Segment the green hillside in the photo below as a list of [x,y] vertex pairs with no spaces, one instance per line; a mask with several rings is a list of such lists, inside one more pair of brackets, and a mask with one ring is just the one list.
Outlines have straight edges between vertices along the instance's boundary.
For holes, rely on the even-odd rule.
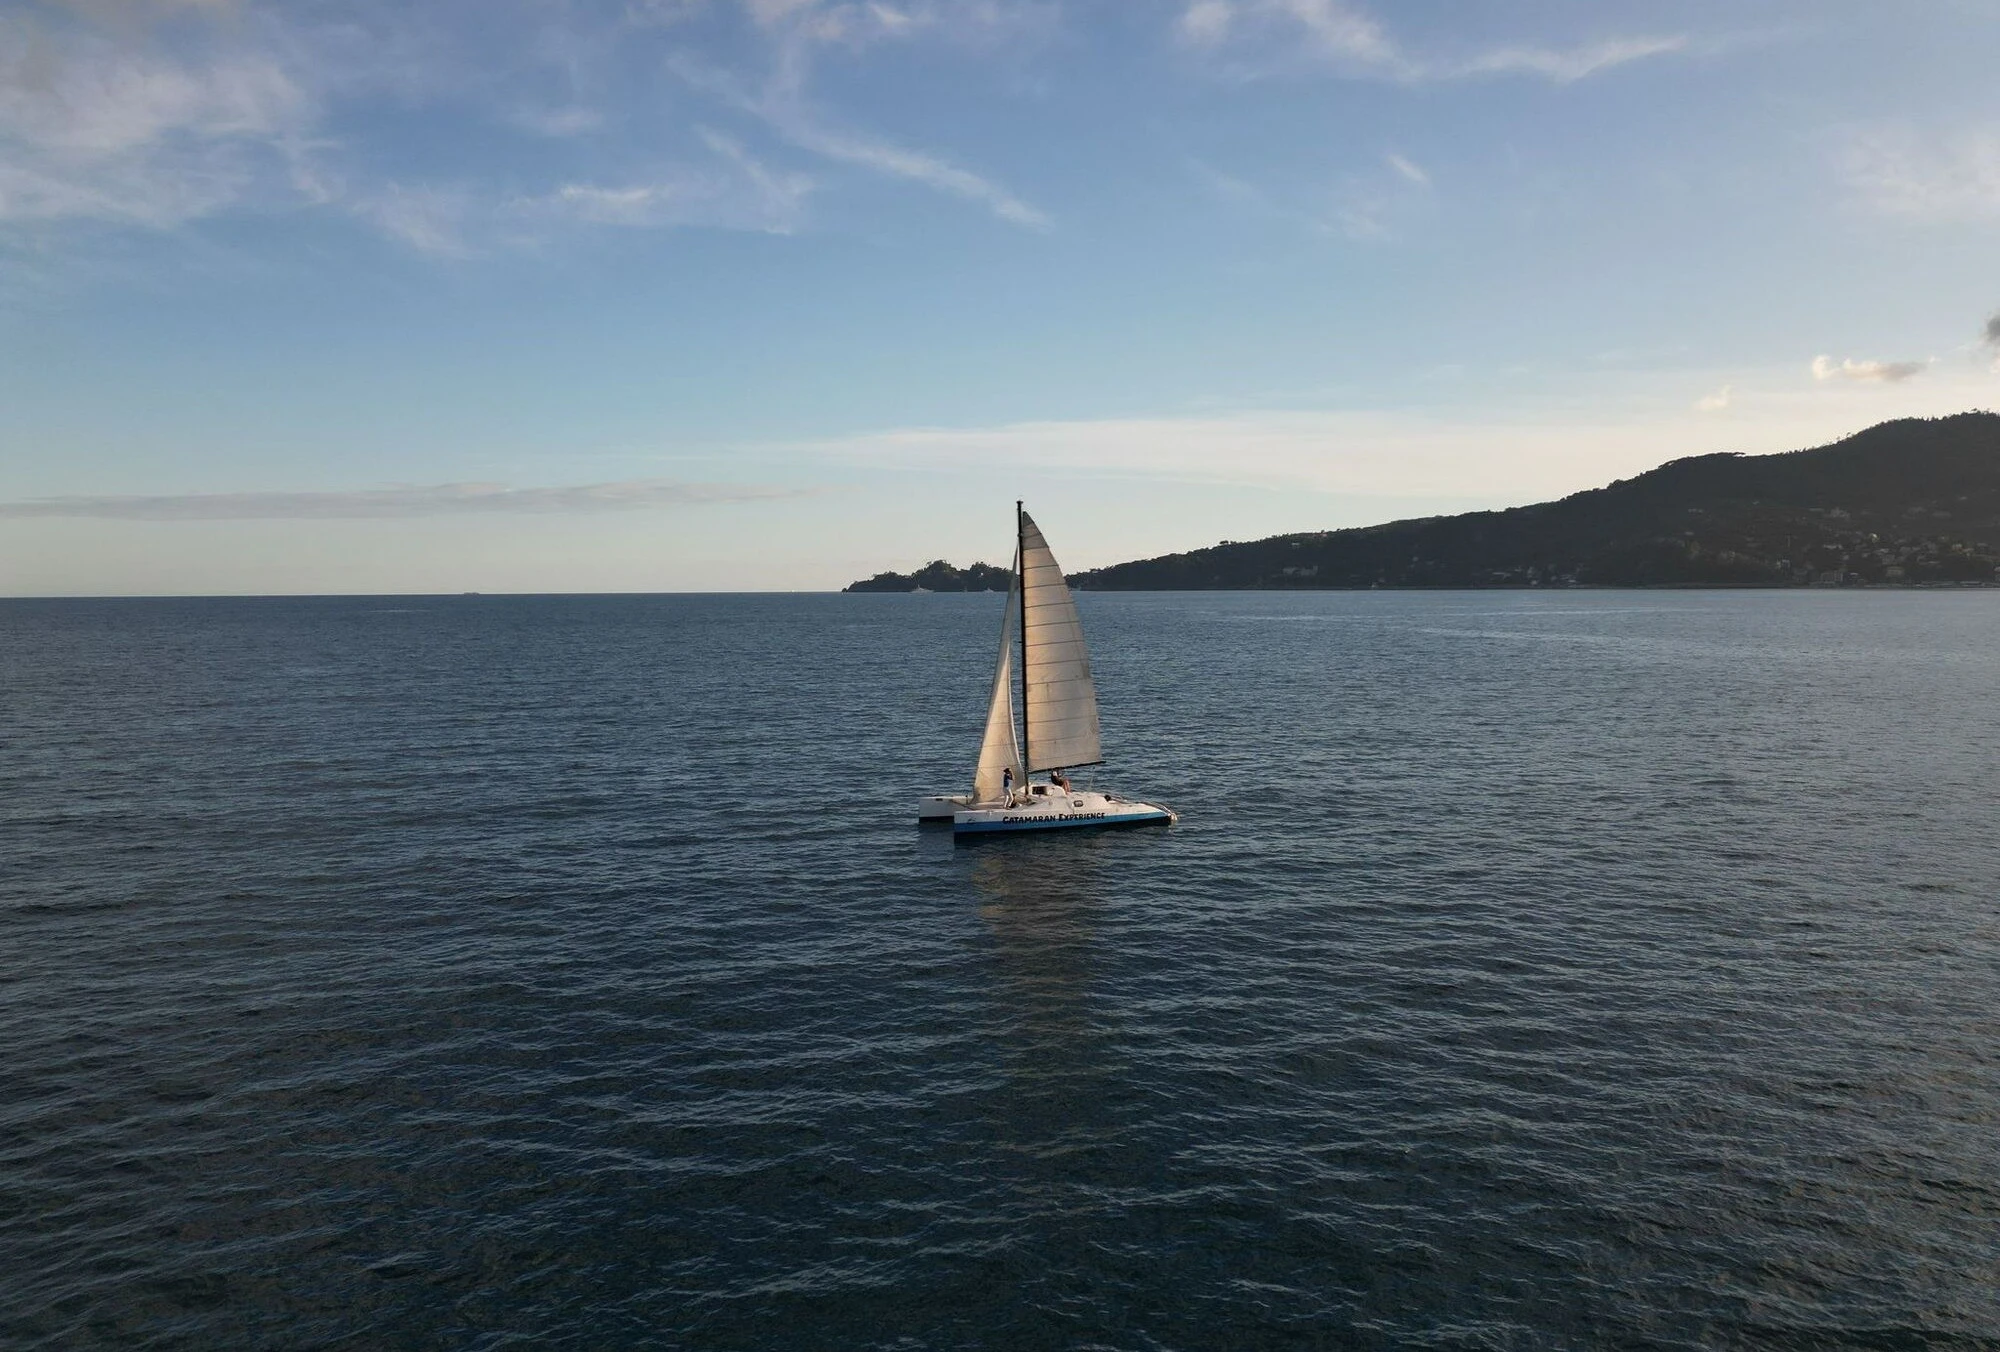
[[1070,579],[1079,588],[1145,590],[1412,587],[1821,585],[1993,583],[2000,552],[2000,414],[1973,411],[1948,418],[1889,421],[1829,446],[1776,455],[1713,454],[1676,460],[1628,480],[1537,505],[1228,544],[1083,572]]

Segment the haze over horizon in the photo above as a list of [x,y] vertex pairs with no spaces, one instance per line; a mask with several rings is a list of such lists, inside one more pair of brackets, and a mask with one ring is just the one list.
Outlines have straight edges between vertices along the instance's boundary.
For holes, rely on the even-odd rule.
[[2000,406],[2000,286],[1991,262],[2000,213],[2000,7],[1942,2],[1917,17],[1857,3],[1733,5],[1358,3],[1322,0],[654,0],[391,4],[383,0],[29,0],[0,16],[0,595],[818,589],[940,557],[1005,563],[1014,498],[1026,498],[1072,570],[1265,535],[1544,500],[1707,451],[1779,452],[1823,444],[1885,419]]

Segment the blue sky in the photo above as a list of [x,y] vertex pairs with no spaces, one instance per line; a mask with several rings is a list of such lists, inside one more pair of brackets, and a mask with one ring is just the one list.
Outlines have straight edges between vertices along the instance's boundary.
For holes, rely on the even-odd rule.
[[939,556],[1005,561],[1012,499],[1026,497],[1070,567],[1266,534],[1537,500],[1696,452],[1791,450],[1894,416],[2000,404],[2000,348],[1984,328],[2000,304],[2000,5],[1433,0],[508,0],[425,4],[235,0],[18,0],[0,9],[0,594],[817,588]]

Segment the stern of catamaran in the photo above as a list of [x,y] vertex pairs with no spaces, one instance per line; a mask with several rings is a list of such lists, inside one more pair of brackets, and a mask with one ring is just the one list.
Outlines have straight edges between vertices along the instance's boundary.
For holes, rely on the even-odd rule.
[[946,796],[926,796],[919,799],[917,816],[919,823],[950,824],[955,814],[971,804],[971,795],[950,795]]

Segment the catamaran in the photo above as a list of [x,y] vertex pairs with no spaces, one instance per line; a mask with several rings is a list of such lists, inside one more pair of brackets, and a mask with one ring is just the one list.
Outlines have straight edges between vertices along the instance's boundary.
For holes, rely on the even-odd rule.
[[[1081,625],[1072,594],[1040,530],[1017,501],[1017,539],[1012,582],[1003,616],[998,659],[978,764],[970,794],[928,796],[919,801],[919,821],[949,823],[959,835],[1173,823],[1179,818],[1170,808],[1071,786],[1064,771],[1101,763],[1099,712]],[[1014,628],[1018,619],[1021,636],[1021,715],[1017,733],[1013,685]],[[1031,780],[1039,771],[1048,773],[1047,781]]]

